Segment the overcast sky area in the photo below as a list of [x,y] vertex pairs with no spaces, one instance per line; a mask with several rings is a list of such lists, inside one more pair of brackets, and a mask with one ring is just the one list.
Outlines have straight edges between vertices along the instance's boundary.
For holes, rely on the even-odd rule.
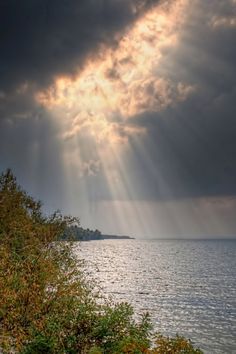
[[46,213],[59,209],[64,213],[79,216],[83,227],[97,228],[106,233],[155,238],[181,237],[196,238],[236,237],[236,0],[230,0],[59,0],[20,0],[2,0],[0,7],[0,171],[10,167],[21,185],[32,195],[43,202]]

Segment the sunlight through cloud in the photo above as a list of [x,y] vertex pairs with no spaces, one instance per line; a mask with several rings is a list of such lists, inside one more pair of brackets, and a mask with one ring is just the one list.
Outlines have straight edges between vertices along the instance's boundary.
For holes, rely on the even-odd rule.
[[111,143],[124,142],[129,135],[144,133],[145,129],[132,125],[129,118],[147,111],[157,112],[164,109],[168,106],[185,99],[194,88],[183,82],[172,82],[168,77],[164,77],[159,63],[168,48],[178,44],[178,32],[184,20],[184,11],[189,0],[179,0],[172,3],[165,2],[161,5],[155,7],[140,19],[129,32],[125,34],[116,48],[101,48],[96,59],[94,57],[88,60],[83,71],[74,78],[66,77],[57,78],[53,86],[47,90],[37,94],[36,99],[47,108],[63,127],[63,138],[68,139],[83,131],[89,132],[98,143],[106,139]]
[[[89,58],[83,70],[74,77],[58,77],[50,88],[37,94],[36,98],[49,112],[60,128],[63,148],[63,161],[67,176],[69,186],[75,186],[74,177],[79,181],[76,191],[83,200],[85,205],[95,203],[99,200],[100,191],[93,187],[95,177],[101,175],[108,191],[108,199],[113,201],[113,213],[121,228],[125,229],[128,222],[132,228],[132,220],[138,220],[140,229],[145,234],[151,234],[146,221],[148,210],[135,201],[135,182],[131,177],[122,157],[128,150],[133,148],[129,144],[129,137],[134,137],[137,147],[137,152],[132,151],[144,157],[151,174],[155,176],[158,186],[168,191],[169,187],[165,182],[158,167],[154,165],[138,136],[145,134],[146,128],[133,123],[135,116],[149,112],[159,112],[184,100],[192,93],[195,88],[187,83],[179,81],[175,82],[164,72],[160,63],[165,57],[168,61],[168,50],[177,46],[181,29],[185,19],[188,0],[178,0],[174,2],[166,1],[154,7],[135,23],[122,38],[116,48],[107,48],[101,47],[96,57]],[[71,196],[75,191],[71,191]]]

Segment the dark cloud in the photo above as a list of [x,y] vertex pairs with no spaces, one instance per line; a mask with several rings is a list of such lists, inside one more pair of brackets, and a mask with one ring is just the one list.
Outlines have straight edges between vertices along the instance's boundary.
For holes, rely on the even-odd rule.
[[62,208],[62,201],[65,197],[63,193],[64,173],[62,163],[61,145],[57,138],[57,129],[51,122],[50,118],[43,111],[39,111],[34,115],[29,118],[31,119],[0,120],[0,130],[1,134],[0,145],[0,169],[2,171],[9,167],[12,168],[20,183],[24,188],[37,198],[47,202],[48,209],[54,210],[58,208]]
[[[146,112],[129,120],[126,124],[146,128],[147,134],[135,138],[131,135],[129,140],[132,150],[122,157],[123,171],[119,171],[131,199],[150,200],[157,200],[211,196],[236,195],[236,105],[236,48],[235,44],[236,27],[230,24],[230,18],[235,15],[235,2],[228,0],[218,0],[214,2],[209,1],[194,1],[178,45],[166,48],[160,67],[162,76],[172,82],[174,86],[183,81],[196,88],[185,101],[180,101],[158,113]],[[147,8],[157,1],[119,0],[41,1],[31,0],[17,1],[7,0],[1,2],[0,9],[0,78],[0,118],[7,118],[0,124],[0,135],[1,169],[9,166],[14,168],[22,181],[33,190],[37,189],[32,183],[40,185],[41,199],[47,199],[47,191],[62,203],[64,198],[60,195],[64,181],[61,152],[62,144],[69,144],[57,140],[57,132],[46,112],[41,108],[36,106],[33,96],[39,87],[47,86],[57,74],[73,74],[89,55],[99,55],[100,45],[116,45],[118,36]],[[97,200],[114,198],[109,188],[106,176],[98,161],[98,156],[90,150],[91,144],[84,142],[80,150],[85,161],[84,168],[88,176],[88,198]],[[115,67],[107,74],[112,80],[119,79]],[[121,123],[117,121],[121,136],[127,134]],[[127,198],[127,194],[122,196],[116,194],[115,198]],[[139,10],[134,11],[134,6],[139,6]],[[35,160],[36,166],[29,167]]]
[[120,33],[157,0],[150,0],[73,0],[69,1],[63,0],[59,1],[53,0],[24,0],[20,1],[12,0],[2,0],[0,6],[0,50],[1,54],[0,61],[0,91],[13,90],[23,83],[28,82],[46,86],[56,74],[72,74],[83,62],[87,55],[99,49],[99,45],[103,44],[110,45],[116,45]]
[[[207,196],[217,196],[236,195],[236,110],[235,106],[236,98],[236,48],[235,44],[236,32],[236,25],[232,26],[229,21],[232,16],[236,19],[235,3],[230,1],[204,2],[195,1],[195,5],[182,32],[180,43],[176,48],[169,48],[168,60],[161,62],[162,74],[174,82],[186,82],[196,88],[185,101],[179,102],[158,113],[146,113],[133,118],[132,123],[147,128],[147,135],[142,139],[130,139],[137,159],[129,159],[127,165],[133,164],[132,168],[135,173],[138,193],[141,199],[161,199],[184,198]],[[214,25],[214,21],[224,18],[218,25]],[[143,155],[143,149],[147,157],[146,160]],[[149,168],[150,162],[154,169]]]
[[[12,0],[2,0],[0,4],[0,129],[0,170],[11,167],[21,183],[31,192],[45,201],[54,208],[62,208],[65,203],[63,192],[65,183],[61,150],[64,142],[57,138],[59,134],[48,114],[35,100],[34,96],[38,89],[47,87],[57,75],[72,75],[81,68],[88,57],[98,57],[105,46],[116,46],[122,33],[147,10],[160,0],[59,0],[24,0],[20,1]],[[99,165],[91,150],[87,139],[86,146],[81,153],[85,161],[83,167],[90,175],[98,170]]]

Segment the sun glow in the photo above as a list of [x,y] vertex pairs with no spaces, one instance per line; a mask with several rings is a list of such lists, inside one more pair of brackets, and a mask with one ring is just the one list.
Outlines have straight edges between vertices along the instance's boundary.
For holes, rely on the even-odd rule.
[[85,68],[75,78],[65,77],[57,78],[52,86],[47,90],[37,94],[36,99],[48,109],[63,126],[63,138],[67,139],[77,135],[81,131],[89,132],[98,143],[105,138],[111,143],[124,142],[130,134],[143,134],[145,129],[132,124],[131,118],[146,111],[158,111],[180,100],[184,100],[192,88],[181,82],[176,84],[163,75],[161,68],[159,64],[169,47],[175,46],[178,41],[178,32],[184,19],[183,14],[189,0],[179,0],[168,5],[164,3],[154,8],[138,21],[134,26],[121,40],[117,48],[101,48],[97,54],[97,58],[93,57],[87,60]]
[[146,132],[145,127],[135,124],[135,116],[150,112],[159,112],[167,107],[185,99],[194,88],[183,82],[173,82],[163,69],[161,63],[168,55],[168,50],[178,44],[179,36],[189,0],[166,1],[148,11],[122,38],[116,48],[101,48],[95,57],[88,58],[83,70],[73,77],[58,77],[50,88],[37,94],[36,98],[50,113],[59,128],[63,155],[63,161],[67,183],[72,189],[67,193],[72,201],[74,195],[78,195],[84,206],[91,210],[99,199],[94,178],[102,178],[109,195],[107,199],[112,201],[114,216],[124,231],[128,222],[132,230],[132,220],[138,220],[139,226],[144,234],[148,234],[149,229],[146,221],[148,213],[147,208],[140,210],[139,204],[135,202],[135,181],[131,178],[122,158],[127,151],[132,148],[129,143],[130,136],[134,139],[138,148],[138,153],[145,157],[151,174],[155,176],[161,188],[167,188],[157,168],[152,162],[139,138]]

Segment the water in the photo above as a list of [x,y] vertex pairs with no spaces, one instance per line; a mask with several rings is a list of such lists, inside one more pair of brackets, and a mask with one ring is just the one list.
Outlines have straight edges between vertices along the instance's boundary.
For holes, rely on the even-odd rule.
[[193,241],[179,240],[106,240],[85,242],[77,246],[79,255],[86,260],[86,267],[92,275],[99,283],[105,295],[113,297],[115,301],[129,301],[134,307],[136,312],[149,311],[156,330],[168,335],[180,334],[192,339],[194,343],[207,353],[218,353],[222,354],[231,353],[236,353],[236,240]]

